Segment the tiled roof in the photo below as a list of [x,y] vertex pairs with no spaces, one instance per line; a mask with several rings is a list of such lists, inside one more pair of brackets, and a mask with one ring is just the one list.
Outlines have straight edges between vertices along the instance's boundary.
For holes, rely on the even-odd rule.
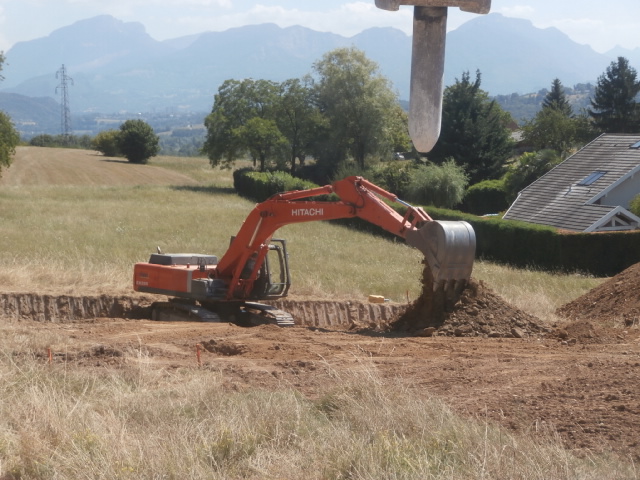
[[[505,219],[521,220],[527,222],[547,225],[569,230],[584,231],[617,208],[619,205],[599,205],[600,198],[622,180],[640,169],[640,148],[630,148],[640,140],[640,134],[603,134],[585,147],[521,191],[518,197],[505,215]],[[587,185],[578,185],[595,172],[605,172],[601,175],[595,175],[595,181]]]

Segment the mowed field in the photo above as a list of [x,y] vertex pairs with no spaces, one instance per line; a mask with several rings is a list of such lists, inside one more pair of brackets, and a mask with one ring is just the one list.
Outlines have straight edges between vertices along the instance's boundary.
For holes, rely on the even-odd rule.
[[14,164],[2,172],[0,179],[0,186],[49,186],[53,185],[98,186],[131,185],[194,185],[198,183],[192,177],[157,166],[131,164],[124,159],[104,157],[97,152],[73,149],[29,147],[18,147]]
[[[555,309],[601,286],[603,279],[520,270],[478,261],[473,275],[514,308],[491,311],[480,299],[459,316],[467,323],[447,330],[461,334],[424,336],[352,326],[279,328],[271,325],[247,328],[225,323],[172,323],[113,318],[39,322],[0,310],[0,479],[152,478],[277,479],[640,479],[640,330],[637,319],[617,317],[614,301],[606,316],[564,319]],[[22,147],[0,181],[0,295],[27,292],[55,295],[131,295],[131,267],[161,245],[165,251],[220,253],[253,206],[233,192],[231,172],[212,169],[205,159],[157,158],[142,167],[84,151]],[[419,294],[420,255],[405,245],[320,222],[282,228],[289,243],[294,284],[291,298],[309,301],[318,298],[358,303],[374,292],[400,303]],[[517,320],[504,317],[519,309],[546,326],[543,333],[500,338],[470,333]],[[637,277],[614,280],[605,296],[620,296],[630,314],[637,296],[632,293]]]

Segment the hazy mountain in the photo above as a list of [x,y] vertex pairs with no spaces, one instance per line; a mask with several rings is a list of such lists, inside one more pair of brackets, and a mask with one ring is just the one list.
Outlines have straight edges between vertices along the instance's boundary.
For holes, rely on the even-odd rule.
[[576,44],[566,35],[556,28],[541,29],[534,27],[530,21],[504,17],[498,14],[492,14],[472,20],[464,24],[447,37],[447,64],[445,80],[448,85],[453,82],[452,74],[459,78],[462,71],[469,71],[473,74],[478,68],[482,74],[482,87],[493,95],[502,94],[535,92],[542,88],[549,88],[554,78],[559,78],[564,85],[571,86],[578,83],[594,82],[611,61],[610,57],[595,52],[590,46]]
[[[100,16],[78,22],[55,31],[47,37],[19,43],[6,53],[3,91],[31,97],[56,97],[56,87],[60,84],[55,75],[63,63],[73,80],[69,93],[72,112],[163,111],[209,111],[218,87],[225,79],[253,77],[280,81],[310,73],[313,65],[326,52],[338,47],[353,45],[365,51],[369,57],[379,63],[382,73],[392,81],[401,98],[408,99],[411,49],[411,38],[398,30],[390,28],[374,28],[350,38],[297,26],[285,28],[270,24],[240,27],[221,32],[210,32],[159,42],[150,37],[140,23],[126,23],[109,16]],[[556,29],[537,29],[528,21],[491,14],[476,18],[448,34],[445,80],[449,85],[465,71],[482,71],[482,88],[493,94],[525,93],[549,87],[556,76],[567,86],[583,82],[594,82],[615,56],[599,54],[587,46],[578,45]]]
[[633,50],[623,48],[623,47],[618,46],[606,53],[608,56],[614,59],[616,59],[621,56],[629,60],[631,66],[635,66],[636,70],[640,70],[640,47]]
[[0,109],[6,112],[10,115],[12,121],[20,132],[27,133],[57,132],[60,128],[61,116],[61,108],[60,104],[50,97],[42,97],[38,98],[25,96],[17,94],[0,92]]

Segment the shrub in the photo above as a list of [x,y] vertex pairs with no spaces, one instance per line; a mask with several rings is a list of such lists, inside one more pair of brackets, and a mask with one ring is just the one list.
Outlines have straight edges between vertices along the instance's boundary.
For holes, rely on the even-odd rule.
[[304,190],[318,187],[318,185],[308,181],[294,177],[288,173],[280,171],[272,172],[257,172],[250,168],[235,170],[233,174],[234,180],[234,187],[239,194],[256,201],[261,202],[276,194],[288,191],[297,190]]
[[501,212],[508,208],[509,204],[506,197],[504,182],[503,180],[485,180],[469,187],[466,192],[461,207],[462,211],[478,215]]
[[412,177],[412,173],[416,167],[410,162],[395,161],[383,164],[381,167],[373,171],[371,175],[372,182],[401,198],[407,197],[408,192]]
[[92,147],[104,155],[109,157],[120,156],[119,145],[119,130],[107,130],[98,133],[92,141]]
[[432,164],[418,167],[412,174],[412,178],[408,188],[407,197],[410,201],[422,204],[433,205],[439,207],[452,208],[461,202],[468,182],[468,178],[465,173],[463,167],[458,166],[452,159],[448,159],[440,167]]
[[634,197],[631,202],[629,208],[632,213],[638,216],[640,216],[640,194]]
[[134,120],[126,120],[120,127],[118,138],[118,147],[120,151],[127,159],[130,163],[147,163],[149,158],[157,155],[159,151],[159,138],[154,132],[150,125],[140,119]]

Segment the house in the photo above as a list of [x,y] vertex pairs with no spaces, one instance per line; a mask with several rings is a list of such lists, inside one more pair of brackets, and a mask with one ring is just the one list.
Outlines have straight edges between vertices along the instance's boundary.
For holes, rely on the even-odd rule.
[[592,232],[640,229],[640,218],[627,210],[632,199],[640,193],[640,134],[603,134],[521,191],[515,201],[504,215],[505,219],[516,220],[545,225],[578,232]]

